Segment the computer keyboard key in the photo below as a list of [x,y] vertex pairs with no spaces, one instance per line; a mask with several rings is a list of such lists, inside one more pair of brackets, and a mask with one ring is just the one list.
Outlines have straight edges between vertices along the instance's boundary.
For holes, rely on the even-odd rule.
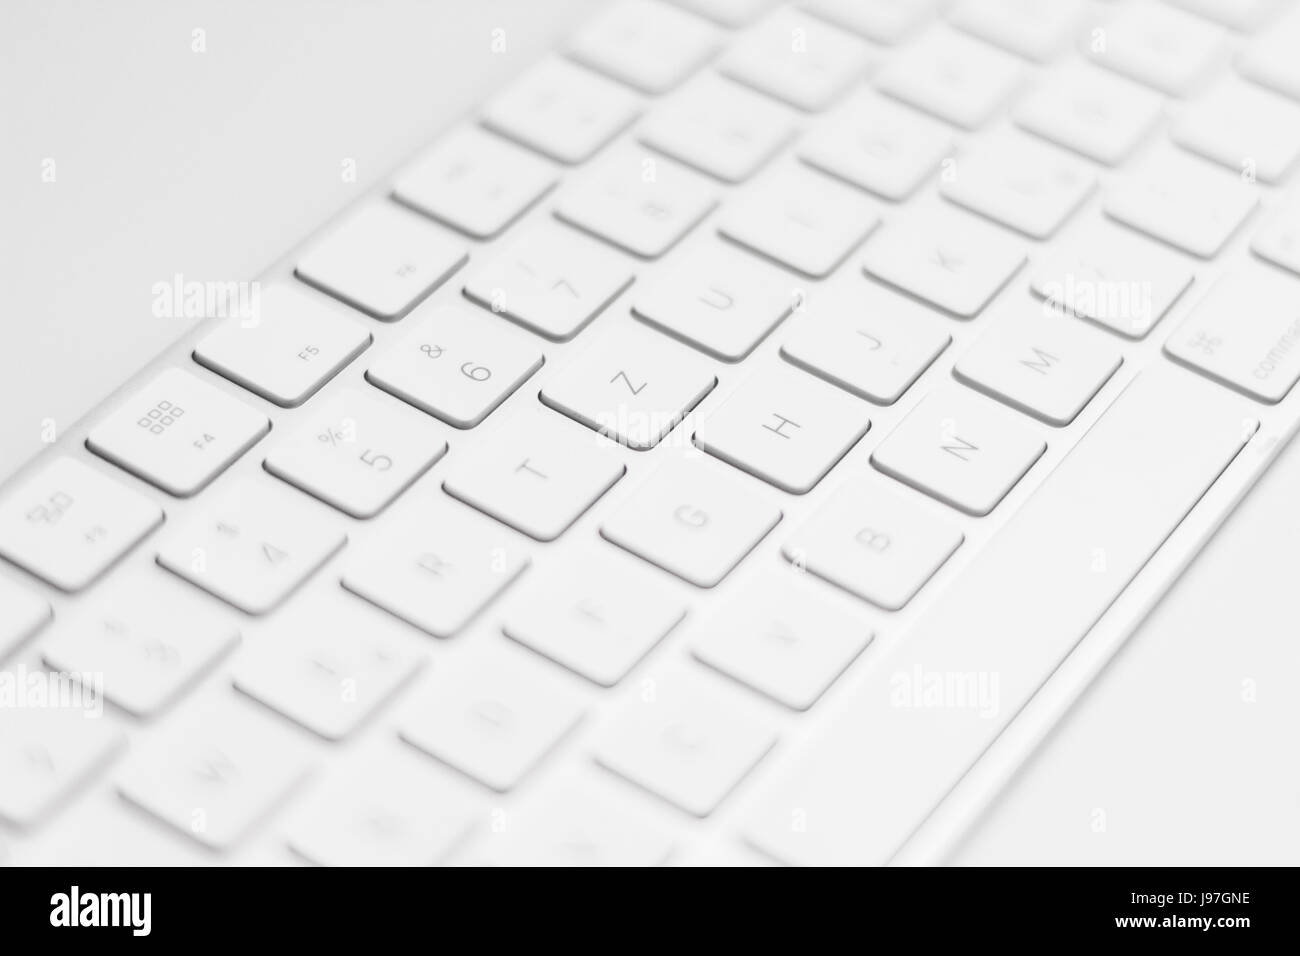
[[637,256],[654,259],[669,250],[713,209],[717,201],[714,189],[703,177],[673,163],[627,147],[586,171],[560,193],[555,212],[560,219]]
[[622,256],[560,224],[544,223],[534,227],[472,275],[463,290],[470,300],[547,338],[562,341],[572,338],[633,281],[633,273]]
[[578,561],[541,570],[523,585],[523,591],[507,609],[503,628],[507,636],[602,686],[613,687],[685,617],[686,607],[649,569],[603,548],[599,554],[591,550]]
[[863,265],[868,274],[961,318],[974,318],[1022,266],[1026,258],[1024,246],[990,227],[956,214],[942,214],[930,219],[905,221],[882,228],[868,242],[864,250]]
[[135,717],[150,718],[172,705],[240,641],[239,630],[180,584],[155,567],[148,567],[126,579],[117,578],[111,591],[97,592],[86,605],[74,608],[66,620],[61,620],[41,649],[43,658],[50,669],[66,673],[100,675],[104,697]]
[[1300,377],[1300,284],[1294,278],[1259,265],[1242,264],[1219,280],[1202,298],[1165,345],[1166,353],[1186,365],[1261,402],[1276,403],[1285,398]]
[[234,671],[234,685],[239,691],[327,740],[340,740],[352,734],[396,694],[424,662],[410,647],[410,635],[396,623],[338,587],[319,590],[285,607],[240,655]]
[[940,328],[940,317],[917,302],[854,275],[851,282],[813,290],[794,321],[793,331],[785,338],[780,351],[786,361],[860,397],[884,406],[894,403],[950,344],[951,336]]
[[1243,175],[1270,184],[1280,183],[1293,167],[1300,152],[1300,107],[1273,93],[1230,77],[1218,83],[1206,94],[1188,104],[1172,125],[1170,132],[1175,142],[1192,152]]
[[1082,0],[963,0],[953,11],[949,21],[960,29],[1007,51],[1032,61],[1043,62],[1050,60],[1069,44],[1079,30],[1085,6]]
[[475,817],[473,800],[444,773],[417,754],[384,752],[358,762],[326,784],[305,807],[295,812],[288,831],[288,845],[296,854],[319,866],[346,867],[354,866],[423,867],[438,864],[465,837]]
[[551,377],[539,395],[545,404],[613,440],[639,451],[654,447],[693,410],[718,383],[711,362],[642,325],[626,322],[613,328]]
[[1030,282],[1032,291],[1057,309],[1082,318],[1130,338],[1141,339],[1155,326],[1193,282],[1193,272],[1177,254],[1112,224],[1101,223],[1086,234],[1076,233],[1036,268]]
[[52,615],[49,603],[34,592],[5,578],[0,578],[0,661],[2,661],[48,622]]
[[1024,68],[1016,58],[967,36],[945,28],[930,31],[893,58],[879,76],[878,85],[883,92],[914,107],[962,128],[972,130],[984,125],[1002,106],[1020,84]]
[[562,59],[549,58],[536,65],[505,90],[491,99],[483,109],[483,122],[487,127],[559,162],[573,164],[585,161],[636,118],[640,110],[639,98],[619,84]]
[[200,491],[270,430],[268,417],[188,372],[171,367],[155,377],[149,384],[141,388],[89,432],[86,444],[92,452],[176,497],[188,497]]
[[606,731],[595,752],[596,762],[692,815],[703,818],[715,811],[776,743],[775,734],[744,711],[734,711],[727,706],[728,698],[715,693],[702,679],[657,681],[653,695],[632,697]]
[[329,401],[316,407],[289,437],[273,448],[264,461],[265,470],[351,516],[364,519],[375,516],[447,452],[447,443],[424,414],[370,390],[348,389],[331,396]]
[[732,28],[744,26],[752,22],[766,9],[772,5],[773,0],[670,0],[674,5],[697,14],[723,26]]
[[633,312],[642,320],[720,360],[734,363],[746,357],[791,311],[803,295],[788,276],[742,252],[715,242],[694,249],[640,291],[633,303]]
[[694,443],[708,453],[794,495],[810,491],[870,428],[869,408],[857,398],[787,365],[772,365],[749,377],[705,418],[695,431]]
[[262,614],[272,609],[346,543],[346,536],[335,519],[322,508],[270,480],[248,480],[208,503],[203,513],[193,516],[164,538],[157,557],[159,565],[250,614]]
[[779,105],[736,84],[712,74],[705,74],[689,84],[651,113],[642,125],[638,137],[643,144],[725,182],[740,182],[748,178],[791,138],[795,131],[790,113]]
[[368,203],[352,210],[302,253],[296,265],[296,276],[307,283],[382,321],[398,320],[463,265],[468,257],[462,240],[441,227],[389,200]]
[[887,45],[897,43],[930,17],[938,5],[938,0],[810,0],[802,5],[810,13],[874,42]]
[[1255,255],[1300,276],[1300,206],[1294,204],[1283,208],[1267,219],[1253,237],[1251,248]]
[[381,353],[366,371],[367,381],[454,427],[465,429],[478,425],[542,366],[545,358],[530,337],[482,312],[466,305],[450,304],[422,312],[414,326],[392,347]]
[[1144,168],[1112,181],[1103,201],[1104,211],[1113,219],[1195,256],[1206,259],[1214,257],[1259,204],[1259,189],[1225,172],[1217,170],[1201,161],[1184,155],[1171,154],[1148,163]]
[[1046,445],[1036,430],[1017,417],[968,391],[952,387],[928,394],[873,452],[872,463],[879,470],[966,513],[979,517],[990,513],[1045,451]]
[[404,502],[388,527],[357,550],[342,578],[344,587],[432,636],[446,638],[457,634],[516,579],[531,562],[516,534],[440,494]]
[[1267,31],[1252,39],[1237,59],[1237,69],[1249,79],[1258,84],[1300,102],[1300,61],[1294,54],[1300,43],[1300,10],[1294,10],[1270,25]]
[[1047,76],[1024,96],[1014,109],[1015,122],[1022,128],[1067,149],[1106,165],[1117,165],[1134,151],[1158,122],[1164,111],[1164,98],[1141,85],[1082,61],[1070,60]]
[[909,195],[929,177],[938,175],[942,160],[952,155],[953,137],[942,125],[870,90],[861,90],[835,109],[831,117],[808,133],[797,146],[798,156],[811,166],[892,201],[900,201]]
[[363,351],[373,339],[369,331],[358,322],[343,316],[313,294],[286,285],[274,285],[261,294],[257,319],[229,318],[197,344],[193,354],[195,361],[280,407],[296,407],[305,401]]
[[534,204],[554,186],[558,177],[555,167],[530,152],[472,125],[461,128],[439,140],[397,177],[393,195],[401,202],[474,238],[486,239],[496,235]]
[[863,621],[808,589],[791,570],[767,572],[751,583],[707,621],[692,651],[697,659],[790,708],[801,711],[809,709],[858,656],[874,636],[869,626]]
[[502,651],[478,656],[472,664],[447,665],[419,690],[419,701],[402,723],[401,737],[408,743],[451,766],[493,790],[503,793],[512,789],[550,753],[581,719],[584,709],[566,683],[546,663],[525,657],[518,648],[507,654]]
[[[18,827],[29,827],[47,817],[57,806],[112,760],[126,740],[108,719],[95,719],[93,710],[76,707],[21,708],[0,706],[0,819]],[[86,696],[85,705],[102,707],[102,701]]]
[[[758,795],[742,824],[745,838],[781,862],[806,865],[878,865],[888,862],[1120,596],[1248,441],[1249,402],[1165,362],[1141,372],[1062,461],[897,643],[877,655],[842,704],[830,726],[808,739],[795,761]],[[962,689],[933,702],[927,687],[956,680]],[[790,826],[796,809],[805,827]]]
[[788,540],[781,551],[793,565],[829,582],[862,599],[888,610],[901,610],[961,545],[965,536],[931,509],[885,485],[884,480],[855,478],[839,487]]
[[306,776],[311,766],[307,750],[299,738],[270,715],[255,712],[251,704],[231,700],[194,713],[135,755],[118,776],[118,789],[123,797],[199,843],[216,850],[228,850],[275,809]]
[[78,591],[92,582],[163,520],[163,511],[148,498],[75,459],[66,456],[53,459],[10,489],[0,502],[0,555],[63,591]]
[[1091,194],[1096,185],[1096,177],[1085,164],[1018,133],[1008,133],[985,138],[973,147],[970,155],[956,158],[956,175],[942,182],[940,192],[948,200],[1035,239],[1046,239],[1052,236]]
[[495,433],[490,440],[467,449],[453,461],[442,486],[448,494],[539,541],[555,540],[620,479],[626,470],[620,459],[589,434],[585,435],[549,412],[518,416],[504,431]]
[[712,57],[718,46],[719,34],[715,27],[695,16],[649,0],[620,0],[617,4],[603,11],[573,37],[568,46],[569,55],[587,66],[648,94],[659,94],[673,88]]
[[1223,31],[1201,19],[1165,5],[1139,4],[1122,10],[1100,28],[1105,42],[1090,44],[1088,48],[1094,62],[1169,95],[1180,96],[1190,91],[1222,58],[1225,48]]
[[602,537],[698,587],[708,588],[716,585],[781,521],[782,511],[767,497],[752,490],[722,465],[690,457],[670,460],[653,473],[601,527]]
[[1071,423],[1120,366],[1122,359],[1119,350],[1097,333],[1068,318],[1044,313],[1043,308],[1030,301],[1020,300],[996,317],[991,316],[985,332],[963,353],[954,367],[955,378],[1021,411],[1060,428]]
[[880,221],[875,203],[848,187],[807,168],[795,165],[775,169],[754,182],[744,194],[734,197],[721,216],[718,231],[731,240],[809,277],[822,278],[834,270]]
[[493,865],[519,867],[647,867],[663,865],[674,849],[671,839],[657,826],[601,793],[567,786],[531,812],[512,816],[509,830],[503,845],[490,849],[488,858]]

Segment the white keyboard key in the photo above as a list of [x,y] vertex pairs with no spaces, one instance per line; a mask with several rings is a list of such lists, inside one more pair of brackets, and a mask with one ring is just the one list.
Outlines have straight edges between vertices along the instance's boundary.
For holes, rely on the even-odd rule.
[[719,68],[725,75],[797,108],[811,112],[825,109],[852,83],[864,73],[870,61],[867,47],[855,37],[801,11],[783,8],[770,15],[737,40]]
[[680,622],[687,612],[681,601],[644,566],[602,547],[599,553],[587,552],[579,562],[567,562],[536,573],[506,613],[504,631],[509,637],[602,686],[614,686]]
[[1014,109],[1015,121],[1024,129],[1093,160],[1109,165],[1117,165],[1133,151],[1160,119],[1164,109],[1164,98],[1145,87],[1082,61],[1071,60],[1031,89]]
[[799,144],[798,153],[803,161],[823,171],[890,200],[898,201],[907,197],[927,178],[937,173],[942,160],[952,154],[952,137],[943,126],[869,90],[861,90],[836,109],[832,117],[809,133]]
[[983,334],[967,349],[954,366],[954,375],[965,383],[1053,426],[1068,426],[1120,366],[1122,359],[1119,351],[1097,333],[1074,321],[1049,313],[1031,301],[1019,300],[1002,314],[991,318]]
[[747,379],[696,428],[694,443],[710,454],[792,494],[804,494],[811,490],[869,429],[868,407],[859,399],[788,366],[774,364]]
[[872,630],[862,621],[804,587],[793,572],[767,572],[730,600],[706,625],[703,639],[693,648],[696,658],[794,710],[808,710],[872,640]]
[[356,321],[344,317],[315,296],[288,285],[274,285],[260,296],[258,320],[228,319],[199,343],[192,355],[197,362],[282,408],[300,405],[362,352],[373,340],[369,331]]
[[674,164],[628,148],[619,152],[588,171],[561,194],[555,212],[559,218],[624,250],[645,258],[655,258],[667,251],[713,209],[717,200],[712,187],[700,176]]
[[20,827],[37,823],[114,757],[125,740],[109,721],[95,718],[90,710],[63,708],[26,709],[8,706],[0,708],[0,819]]
[[431,635],[447,638],[459,632],[520,575],[529,564],[529,557],[513,533],[441,495],[409,501],[381,534],[359,550],[341,579],[344,587]]
[[887,94],[962,128],[975,129],[989,120],[1021,82],[1023,67],[1014,57],[954,31],[932,30],[895,57],[880,75],[878,85]]
[[357,866],[416,867],[431,866],[441,861],[465,835],[474,817],[472,799],[427,760],[414,753],[384,752],[352,767],[350,773],[339,775],[304,808],[295,811],[288,837],[290,849],[318,866],[348,867]]
[[88,433],[87,444],[91,451],[173,495],[185,498],[201,490],[271,429],[267,417],[188,372],[169,367],[140,389]]
[[746,487],[741,480],[721,466],[694,458],[674,459],[660,466],[601,527],[602,537],[699,587],[710,588],[719,583],[780,521],[783,513],[770,500]]
[[228,849],[280,803],[305,777],[310,766],[302,743],[272,717],[253,712],[250,705],[231,701],[195,715],[186,723],[170,727],[167,735],[152,742],[149,750],[137,754],[123,771],[118,786],[122,796],[174,828],[213,849]]
[[615,6],[602,12],[570,41],[568,52],[570,56],[590,67],[646,93],[661,94],[677,85],[712,56],[718,45],[718,31],[708,23],[692,15],[650,0],[621,0]]
[[874,451],[871,461],[877,469],[970,515],[981,516],[991,512],[1047,448],[1037,432],[1012,414],[967,391],[951,387],[928,394]]
[[394,187],[394,195],[402,202],[475,238],[486,239],[499,233],[552,188],[557,180],[556,170],[548,163],[529,152],[476,127],[463,127],[438,141],[398,177]]
[[517,416],[505,430],[493,434],[490,439],[468,449],[453,461],[443,485],[447,493],[537,540],[550,541],[558,537],[623,475],[626,468],[613,452],[548,412]]
[[540,224],[514,242],[471,277],[464,288],[465,295],[482,306],[554,341],[571,339],[632,282],[633,275],[622,256],[561,225],[549,222]]
[[780,350],[784,359],[847,391],[884,406],[896,401],[951,342],[951,336],[940,328],[936,314],[910,299],[855,276],[852,282],[814,290],[796,318],[794,331],[785,340]]
[[745,194],[734,198],[721,217],[718,231],[732,240],[808,276],[819,278],[828,275],[879,222],[876,204],[847,187],[804,167],[791,165],[773,171],[751,185]]
[[1295,51],[1300,44],[1300,10],[1295,10],[1271,25],[1269,31],[1251,41],[1236,62],[1239,71],[1254,82],[1287,96],[1294,100],[1300,100],[1300,60],[1295,55]]
[[574,164],[586,160],[631,122],[640,111],[638,98],[618,84],[564,60],[550,58],[536,65],[507,89],[490,100],[484,108],[483,121],[488,127],[560,162]]
[[340,740],[352,733],[395,695],[423,662],[406,642],[410,635],[389,619],[339,588],[320,589],[289,605],[238,657],[233,683],[242,692],[325,739]]
[[1231,78],[1216,84],[1207,94],[1188,105],[1171,127],[1171,137],[1181,146],[1242,175],[1272,184],[1284,179],[1300,155],[1300,107],[1272,93]]
[[775,734],[745,714],[733,712],[706,683],[697,679],[687,681],[680,677],[672,685],[665,680],[648,700],[644,695],[630,700],[595,750],[597,762],[696,817],[706,817],[715,810],[776,743]]
[[1251,244],[1252,251],[1257,255],[1274,264],[1300,275],[1300,206],[1293,205],[1271,216],[1256,233]]
[[250,614],[264,613],[276,606],[342,546],[347,538],[337,524],[331,523],[325,510],[275,482],[250,480],[231,489],[165,538],[158,554],[158,564]]
[[524,334],[472,307],[456,303],[438,307],[422,313],[414,327],[370,366],[365,377],[373,384],[454,427],[465,429],[478,425],[542,366],[545,357]]
[[664,864],[673,850],[673,843],[660,829],[601,794],[567,787],[532,812],[511,817],[504,845],[489,857],[494,865],[520,867],[649,867]]
[[636,296],[633,311],[641,319],[723,361],[736,362],[747,356],[790,312],[799,297],[794,282],[776,270],[739,251],[712,242],[680,258],[668,272],[660,274]]
[[1247,33],[1255,31],[1270,20],[1279,10],[1282,5],[1278,0],[1168,0],[1178,6],[1223,25],[1233,30]]
[[1177,254],[1113,225],[1101,223],[1085,235],[1074,234],[1068,243],[1040,264],[1031,279],[1031,289],[1058,309],[1086,319],[1131,338],[1143,338],[1166,313],[1193,281],[1193,272]]
[[294,273],[302,280],[382,321],[398,320],[465,263],[467,255],[462,241],[442,228],[390,201],[370,202],[351,211],[300,256]]
[[1052,58],[1068,44],[1075,33],[1085,8],[1082,0],[962,0],[951,16],[951,22],[964,31],[1029,60],[1044,62]]
[[955,177],[944,181],[939,189],[944,197],[968,209],[1036,239],[1050,238],[1095,189],[1096,179],[1090,169],[1082,163],[1019,134],[1010,133],[987,138],[974,147],[974,152],[957,160]]
[[746,25],[754,20],[767,8],[772,5],[773,0],[670,0],[677,6],[705,17],[723,26],[730,27],[738,27]]
[[920,503],[885,485],[882,480],[856,478],[838,488],[782,548],[784,556],[796,566],[888,611],[903,608],[965,540],[961,532]]
[[470,666],[445,667],[420,689],[420,701],[403,722],[401,736],[405,741],[498,792],[510,791],[570,732],[582,716],[583,708],[566,682],[560,681],[546,663],[525,657],[516,649],[507,654],[501,651],[478,656]]
[[1142,169],[1112,183],[1104,200],[1104,211],[1114,219],[1196,256],[1207,259],[1214,257],[1259,203],[1258,190],[1230,174],[1216,170],[1193,158],[1171,154],[1149,163]]
[[210,607],[158,569],[150,567],[124,580],[116,578],[112,592],[98,592],[89,604],[73,609],[71,617],[57,626],[41,651],[46,665],[59,672],[102,674],[102,693],[111,702],[137,717],[152,717],[173,703],[239,642],[239,631],[223,618],[212,614]]
[[1102,42],[1089,44],[1089,50],[1094,62],[1170,95],[1179,96],[1189,91],[1223,55],[1224,37],[1221,30],[1196,17],[1164,5],[1147,3],[1129,7],[1121,11],[1100,29]]
[[680,423],[718,383],[711,362],[659,334],[634,323],[624,322],[577,356],[549,380],[539,394],[542,402],[605,436],[640,451],[652,448]]
[[11,487],[0,504],[0,555],[64,591],[76,591],[87,586],[161,522],[164,512],[146,497],[73,458],[59,456],[41,467],[32,476]]
[[869,40],[886,45],[895,43],[913,31],[918,25],[931,16],[938,5],[938,0],[810,0],[803,5],[809,12]]
[[52,614],[49,603],[34,592],[5,578],[0,578],[0,662],[48,622]]
[[971,318],[979,313],[1025,262],[1025,251],[1020,244],[989,227],[963,216],[943,214],[930,219],[893,224],[877,232],[865,246],[863,264],[867,273],[961,318]]
[[1300,284],[1293,278],[1256,265],[1244,264],[1220,279],[1194,308],[1165,346],[1168,354],[1205,375],[1261,401],[1272,403],[1280,402],[1300,378]]
[[727,182],[744,181],[769,159],[795,132],[789,113],[777,104],[713,74],[706,74],[685,87],[669,101],[659,106],[644,122],[638,135],[641,142],[677,160]]
[[267,471],[356,518],[372,518],[445,454],[448,445],[423,414],[370,390],[348,389],[331,396],[329,401],[315,408],[297,430],[268,454],[264,464]]

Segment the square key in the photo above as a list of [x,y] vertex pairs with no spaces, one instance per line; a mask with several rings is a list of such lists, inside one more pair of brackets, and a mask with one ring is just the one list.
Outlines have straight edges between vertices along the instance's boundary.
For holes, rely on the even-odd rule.
[[688,582],[706,588],[715,586],[781,521],[782,511],[766,498],[748,489],[741,478],[717,464],[693,458],[680,458],[669,461],[652,474],[601,527],[601,536]]
[[172,367],[155,377],[91,430],[86,441],[89,450],[177,497],[188,497],[201,490],[271,429],[268,417],[192,374]]

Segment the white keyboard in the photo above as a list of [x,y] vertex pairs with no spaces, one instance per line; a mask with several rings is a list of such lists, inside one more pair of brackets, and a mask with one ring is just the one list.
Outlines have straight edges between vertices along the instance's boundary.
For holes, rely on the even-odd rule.
[[808,0],[620,0],[263,276],[258,316],[209,320],[0,488],[0,679],[59,674],[72,702],[0,706],[0,859],[39,864],[861,864],[935,858],[1001,781],[971,769],[1017,762],[1130,631],[1300,424],[1300,65],[1300,13],[1283,1]]

